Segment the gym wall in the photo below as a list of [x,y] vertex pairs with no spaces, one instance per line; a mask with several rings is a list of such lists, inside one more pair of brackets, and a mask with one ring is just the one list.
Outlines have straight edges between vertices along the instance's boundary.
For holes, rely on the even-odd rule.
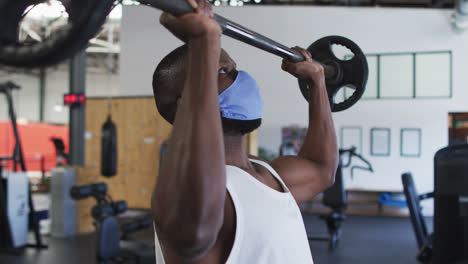
[[[433,158],[436,151],[448,144],[447,123],[447,112],[466,111],[468,94],[466,73],[468,53],[468,34],[460,34],[453,31],[450,25],[451,10],[386,8],[373,8],[307,7],[303,6],[287,7],[282,6],[270,7],[248,7],[239,8],[222,7],[215,8],[215,12],[286,45],[306,47],[319,38],[328,35],[343,35],[353,40],[367,53],[412,52],[449,50],[453,52],[453,99],[409,100],[370,100],[362,101],[345,112],[334,114],[337,134],[342,126],[360,126],[363,130],[363,155],[370,160],[375,170],[374,174],[360,172],[352,181],[345,175],[345,184],[348,188],[383,191],[387,190],[402,191],[401,172],[411,171],[420,192],[433,190]],[[307,126],[307,105],[300,93],[295,79],[280,70],[281,59],[223,36],[223,46],[236,61],[240,69],[249,71],[258,81],[265,103],[265,111],[263,124],[259,131],[259,145],[276,152],[281,140],[280,127],[293,124]],[[120,92],[122,96],[139,95],[150,95],[152,74],[157,63],[180,42],[168,33],[159,23],[159,11],[144,6],[126,6],[123,11],[123,17],[121,33]],[[422,128],[422,155],[418,158],[400,158],[400,128]],[[391,155],[387,157],[370,157],[370,129],[374,127],[391,128]],[[431,205],[425,207],[427,214],[432,211]]]
[[[31,74],[21,73],[11,73],[0,70],[0,82],[12,81],[21,86],[21,90],[12,93],[16,113],[18,118],[27,120],[31,122],[39,122],[39,82],[38,69]],[[69,120],[69,113],[68,108],[64,107],[59,111],[54,110],[56,105],[63,105],[63,95],[69,92],[69,79],[68,64],[67,63],[46,69],[46,78],[44,116],[45,123],[68,124]],[[112,74],[98,70],[88,68],[87,72],[86,93],[88,97],[105,96],[114,96],[120,94],[118,74]],[[0,108],[0,120],[9,120],[8,112],[6,108]],[[0,105],[6,105],[6,100],[4,96],[0,96]]]
[[[38,121],[39,119],[39,78],[33,75],[29,74],[19,74],[4,72],[0,71],[0,83],[11,81],[17,84],[22,86],[22,90],[14,90],[12,93],[13,102],[18,118],[26,118],[31,120]],[[7,101],[5,96],[2,93],[0,96],[0,120],[9,120]]]
[[[111,102],[111,111],[112,119],[117,128],[117,143],[118,155],[117,176],[106,178],[100,175],[101,169],[101,133],[103,123],[107,120],[108,112],[108,98],[87,99],[86,106],[85,168],[78,168],[77,179],[77,184],[88,184],[98,182],[104,182],[108,184],[110,194],[114,200],[125,200],[130,208],[150,208],[150,200],[159,167],[160,147],[163,141],[167,139],[171,129],[170,125],[158,114],[153,97],[144,97],[140,98],[113,98]],[[90,211],[95,202],[91,197],[88,201],[81,201],[77,203],[77,218],[78,232],[89,232],[93,229]]]

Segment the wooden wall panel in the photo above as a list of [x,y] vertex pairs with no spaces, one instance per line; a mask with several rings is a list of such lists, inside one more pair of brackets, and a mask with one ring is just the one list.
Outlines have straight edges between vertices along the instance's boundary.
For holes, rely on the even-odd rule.
[[[169,135],[171,127],[157,112],[153,97],[143,98],[116,98],[111,100],[111,107],[112,119],[117,127],[118,157],[118,175],[108,179],[100,176],[95,181],[104,181],[110,184],[109,193],[116,199],[122,199],[127,201],[129,207],[149,208],[152,188],[156,182],[156,178],[159,167],[159,152],[161,144]],[[86,168],[94,168],[99,174],[101,153],[101,133],[102,125],[108,117],[108,99],[89,99],[87,103],[86,130],[87,135],[86,146]]]
[[247,141],[246,145],[246,149],[249,154],[254,156],[258,156],[258,130],[253,131],[253,132],[246,136]]
[[[108,99],[87,99],[86,105],[85,168],[78,168],[78,184],[88,184],[98,182],[104,182],[108,184],[110,194],[114,200],[126,200],[129,207],[138,208],[150,208],[150,197],[155,184],[159,167],[159,152],[162,142],[168,138],[171,127],[157,112],[154,100],[151,96],[142,98],[112,98],[111,103],[111,117],[117,128],[118,168],[117,175],[108,179],[100,175],[101,145],[101,134],[102,126],[108,115]],[[95,202],[92,198],[78,202],[78,232],[88,232],[94,230],[90,211]]]
[[[76,216],[77,218],[76,222],[77,226],[77,233],[88,233],[96,231],[93,225],[93,220],[91,214],[91,210],[94,205],[96,205],[96,202],[94,198],[87,198],[89,199],[80,200],[76,202],[76,208],[77,212]],[[92,168],[76,168],[77,172],[77,180],[76,185],[88,184],[94,182],[98,177],[97,171]]]

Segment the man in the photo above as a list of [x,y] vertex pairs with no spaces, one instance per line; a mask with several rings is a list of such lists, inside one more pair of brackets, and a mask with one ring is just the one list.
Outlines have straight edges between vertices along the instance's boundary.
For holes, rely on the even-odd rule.
[[160,62],[154,74],[153,87],[158,110],[165,119],[173,125],[173,129],[152,197],[152,208],[155,224],[156,264],[203,263],[277,264],[292,263],[313,263],[303,221],[297,205],[310,199],[333,184],[338,160],[337,143],[324,78],[323,68],[312,60],[309,52],[296,48],[306,57],[306,61],[298,63],[283,61],[282,69],[299,78],[306,80],[310,86],[309,129],[299,155],[280,157],[268,164],[253,157],[249,159],[243,144],[243,135],[257,129],[260,124],[263,105],[256,82],[245,72],[237,71],[235,63],[220,46],[221,28],[212,18],[211,6],[204,0],[188,0],[196,12],[177,18],[164,13],[161,17],[161,23],[176,36],[187,43],[173,51]]

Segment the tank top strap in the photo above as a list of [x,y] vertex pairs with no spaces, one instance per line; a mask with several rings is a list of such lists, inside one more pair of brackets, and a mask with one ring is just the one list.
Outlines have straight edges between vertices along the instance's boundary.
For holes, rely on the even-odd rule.
[[285,184],[283,180],[275,170],[267,163],[263,161],[254,159],[248,159],[252,162],[264,167],[278,180],[282,187],[286,192],[290,193],[290,191],[286,184]]

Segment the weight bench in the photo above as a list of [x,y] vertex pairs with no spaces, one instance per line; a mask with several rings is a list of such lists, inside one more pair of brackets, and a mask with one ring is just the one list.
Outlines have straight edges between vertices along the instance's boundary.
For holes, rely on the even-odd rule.
[[[147,258],[154,255],[154,247],[145,244],[132,239],[129,235],[140,230],[146,229],[152,226],[152,220],[151,216],[144,216],[132,221],[126,223],[122,225],[119,224],[115,215],[104,214],[104,215],[96,219],[95,224],[98,236],[98,244],[97,261],[99,264],[116,263],[126,263],[130,260],[136,264],[140,263],[142,258]],[[98,210],[104,212],[107,210]],[[102,205],[101,206],[106,207],[106,205]]]
[[[328,238],[320,238],[308,237],[309,240],[328,241],[329,245],[329,250],[333,251],[336,247],[341,235],[341,224],[346,218],[344,212],[347,206],[346,199],[346,193],[343,181],[343,169],[351,166],[351,179],[354,177],[354,171],[358,169],[366,171],[373,172],[373,169],[369,161],[356,152],[357,148],[353,146],[349,149],[339,149],[340,158],[338,167],[336,172],[334,185],[324,191],[322,203],[333,211],[326,215],[321,215],[320,218],[326,221],[327,228],[329,236]],[[351,165],[353,156],[357,158],[367,165],[367,167]],[[343,162],[343,154],[349,154],[346,163]]]
[[97,262],[98,264],[117,263],[125,263],[129,260],[134,260],[134,263],[139,264],[140,262],[140,255],[135,252],[121,249],[120,246],[119,225],[115,216],[107,216],[102,219],[96,223],[96,227],[98,236],[98,243]]
[[329,250],[334,250],[336,247],[341,235],[341,224],[346,218],[344,211],[346,207],[346,193],[344,188],[342,170],[342,165],[341,160],[336,173],[335,181],[334,185],[329,188],[324,192],[322,202],[324,205],[332,209],[332,212],[324,215],[320,215],[321,219],[325,220],[329,236],[328,238],[312,237],[308,237],[309,240],[318,241],[328,241]]
[[419,250],[417,257],[418,260],[423,263],[430,263],[432,259],[433,251],[433,234],[428,234],[426,224],[422,214],[422,208],[420,204],[421,201],[429,198],[433,198],[434,194],[433,192],[420,195],[419,196],[416,190],[412,175],[411,173],[404,173],[402,176],[402,180],[404,191],[410,213],[411,219],[412,224],[416,238]]
[[130,238],[129,235],[137,231],[148,228],[152,225],[152,219],[150,215],[146,215],[135,220],[126,223],[120,226],[117,220],[117,216],[128,210],[127,204],[124,200],[114,202],[107,192],[108,190],[107,184],[101,182],[88,185],[73,186],[70,191],[71,197],[76,200],[85,199],[92,196],[96,199],[97,205],[93,206],[91,212],[98,237],[97,254],[96,258],[98,264],[119,263],[127,263],[128,260],[133,260],[133,262],[139,264],[142,257],[154,256],[154,247],[146,245]]

